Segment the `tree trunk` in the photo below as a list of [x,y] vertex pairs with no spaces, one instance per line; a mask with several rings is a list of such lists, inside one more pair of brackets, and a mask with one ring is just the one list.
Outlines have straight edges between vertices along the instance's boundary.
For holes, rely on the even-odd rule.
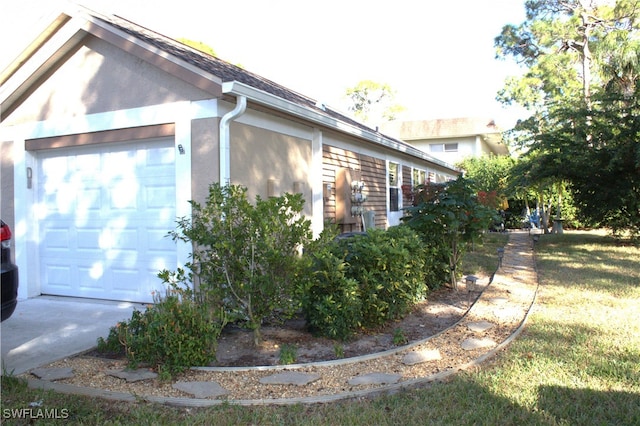
[[451,256],[449,261],[450,263],[450,279],[451,285],[453,289],[458,290],[457,283],[457,273],[456,269],[458,262],[458,256],[457,241],[455,238],[452,242],[452,251]]

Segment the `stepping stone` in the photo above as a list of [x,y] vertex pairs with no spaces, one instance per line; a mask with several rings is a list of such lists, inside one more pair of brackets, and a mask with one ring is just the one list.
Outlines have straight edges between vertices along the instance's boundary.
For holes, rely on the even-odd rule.
[[117,378],[124,379],[128,382],[135,382],[149,379],[153,379],[157,377],[157,374],[147,369],[134,369],[136,370],[128,369],[124,369],[122,370],[107,370],[106,374]]
[[476,338],[469,338],[465,340],[461,343],[461,348],[468,351],[476,349],[487,348],[493,347],[497,345],[497,343],[491,339],[487,338],[478,339]]
[[73,369],[69,367],[65,367],[63,368],[37,368],[31,371],[31,375],[32,374],[41,379],[51,381],[59,380],[68,378],[72,378],[74,376]]
[[400,380],[402,376],[397,374],[392,374],[375,372],[355,377],[349,380],[348,383],[353,386],[357,385],[380,384],[395,384]]
[[260,383],[264,384],[285,385],[292,385],[303,386],[311,383],[316,381],[320,379],[320,375],[316,374],[295,372],[285,372],[265,377],[260,379]]
[[475,332],[479,332],[477,333],[483,332],[493,327],[495,324],[492,323],[487,321],[479,321],[477,322],[472,322],[467,324],[467,328],[472,331]]
[[171,386],[173,388],[188,393],[197,398],[217,397],[229,394],[229,391],[220,386],[217,382],[209,382],[198,381],[194,382],[177,382]]
[[405,355],[402,360],[402,363],[406,365],[413,365],[430,361],[437,360],[442,358],[440,351],[436,349],[430,350],[426,349],[424,350],[411,352]]

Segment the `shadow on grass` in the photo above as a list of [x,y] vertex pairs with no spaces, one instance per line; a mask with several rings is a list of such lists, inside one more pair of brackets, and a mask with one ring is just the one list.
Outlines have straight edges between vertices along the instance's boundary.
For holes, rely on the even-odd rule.
[[628,392],[610,391],[598,391],[590,389],[577,389],[559,386],[544,385],[539,388],[539,398],[538,405],[540,409],[550,414],[558,421],[565,421],[570,424],[575,425],[640,425],[640,394]]
[[523,352],[531,354],[532,358],[547,360],[541,365],[558,365],[558,359],[565,363],[563,369],[567,371],[572,368],[574,373],[607,381],[614,381],[618,383],[640,383],[640,350],[633,341],[611,341],[609,336],[605,330],[581,324],[571,324],[561,321],[539,321],[527,328],[517,345],[523,346]]
[[640,289],[637,262],[638,250],[628,246],[619,250],[620,245],[618,241],[612,238],[599,235],[577,234],[564,234],[562,235],[545,235],[536,251],[540,254],[537,259],[539,269],[550,271],[562,270],[566,285],[580,284],[574,280],[587,281],[591,283],[589,287],[595,290],[609,292],[621,297],[632,295]]
[[356,414],[355,410],[362,410],[362,405],[351,403],[345,403],[341,410],[338,418],[332,417],[336,424],[417,425],[519,425],[548,424],[548,415],[534,411],[498,394],[475,380],[473,374],[462,374],[445,383],[430,385],[425,388],[406,391],[395,396],[387,396],[374,399],[362,414]]

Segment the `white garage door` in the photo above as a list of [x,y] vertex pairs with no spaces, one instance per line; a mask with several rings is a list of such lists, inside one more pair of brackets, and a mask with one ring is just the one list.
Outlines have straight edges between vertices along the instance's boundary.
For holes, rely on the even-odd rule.
[[109,144],[42,151],[38,157],[38,179],[39,257],[42,294],[46,294],[142,302],[152,302],[152,291],[161,289],[162,285],[156,274],[163,268],[176,269],[176,244],[165,234],[175,227],[175,181],[174,144],[172,138],[124,144]]

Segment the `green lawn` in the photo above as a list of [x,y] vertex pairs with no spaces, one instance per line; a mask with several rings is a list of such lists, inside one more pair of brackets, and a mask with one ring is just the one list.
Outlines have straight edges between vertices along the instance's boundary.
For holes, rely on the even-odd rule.
[[[535,247],[541,286],[538,299],[524,332],[498,357],[478,371],[459,374],[449,382],[379,398],[321,405],[270,407],[241,407],[228,405],[204,409],[182,409],[158,406],[141,402],[135,404],[85,398],[26,389],[24,384],[13,378],[4,378],[2,384],[2,421],[6,424],[30,424],[8,419],[11,409],[27,409],[34,401],[42,404],[31,409],[35,416],[41,410],[56,410],[61,415],[68,414],[68,418],[55,421],[43,419],[42,424],[141,424],[228,425],[249,424],[272,425],[467,425],[534,425],[639,425],[640,418],[640,248],[622,245],[599,233],[565,232],[563,236],[545,235]],[[495,249],[501,240],[491,240],[476,247],[473,256],[495,257]],[[478,270],[467,262],[466,271]]]

